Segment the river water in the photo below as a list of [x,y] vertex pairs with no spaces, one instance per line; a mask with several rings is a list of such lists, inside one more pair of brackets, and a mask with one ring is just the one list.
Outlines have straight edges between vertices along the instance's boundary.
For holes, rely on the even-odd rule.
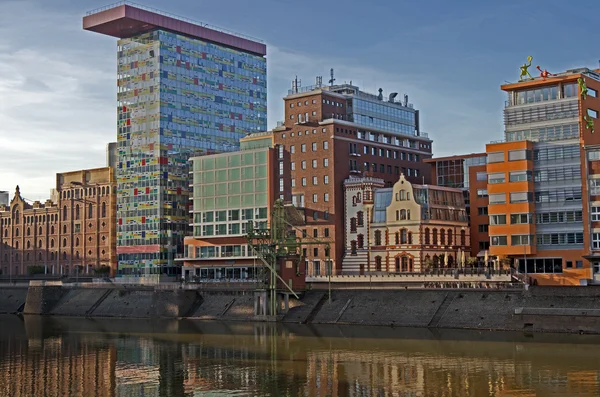
[[558,335],[364,327],[289,325],[179,321],[121,320],[0,316],[0,397],[61,396],[354,396],[600,396],[600,336]]

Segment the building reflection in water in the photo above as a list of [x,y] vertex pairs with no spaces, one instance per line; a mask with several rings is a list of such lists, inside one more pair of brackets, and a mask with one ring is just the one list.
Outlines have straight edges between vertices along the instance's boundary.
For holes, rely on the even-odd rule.
[[529,342],[522,336],[511,334],[512,342],[502,342],[504,334],[489,334],[482,340],[480,334],[469,334],[460,338],[429,337],[426,330],[400,331],[336,327],[314,328],[298,326],[292,328],[262,324],[233,324],[178,322],[152,323],[74,319],[70,320],[8,317],[0,317],[0,396],[22,397],[39,396],[195,396],[217,391],[219,396],[374,396],[416,396],[439,397],[462,396],[600,396],[600,383],[597,357],[600,352],[599,340],[572,336],[571,343]]

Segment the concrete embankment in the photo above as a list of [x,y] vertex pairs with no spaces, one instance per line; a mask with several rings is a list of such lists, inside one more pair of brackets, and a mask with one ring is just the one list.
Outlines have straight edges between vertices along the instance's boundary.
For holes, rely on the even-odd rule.
[[[330,298],[326,291],[307,291],[301,300],[289,299],[290,310],[278,319],[285,323],[297,324],[373,325],[397,327],[426,327],[432,329],[452,329],[499,330],[542,332],[600,333],[600,287],[533,287],[526,291],[481,289],[465,290],[427,289],[421,290],[334,290]],[[197,320],[254,321],[265,319],[254,315],[256,309],[253,291],[208,291],[144,287],[78,288],[43,283],[26,288],[0,287],[0,313],[12,313],[19,312],[68,317],[121,318],[164,319],[187,318]]]

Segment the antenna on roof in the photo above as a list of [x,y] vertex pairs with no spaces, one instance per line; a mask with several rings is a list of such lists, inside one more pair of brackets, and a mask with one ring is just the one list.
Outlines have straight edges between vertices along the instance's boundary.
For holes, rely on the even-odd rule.
[[316,76],[316,86],[321,87],[322,85],[322,76]]
[[334,70],[332,67],[330,70],[330,77],[331,77],[329,81],[330,86],[334,86],[333,85],[335,81],[334,74]]
[[381,88],[378,89],[379,94],[378,96],[378,100],[383,100],[383,89]]
[[293,81],[292,79],[292,90],[294,93],[298,93],[299,87],[301,83],[302,82],[298,80],[297,75]]
[[408,106],[408,95],[406,94],[404,94],[404,101],[403,106],[406,107]]

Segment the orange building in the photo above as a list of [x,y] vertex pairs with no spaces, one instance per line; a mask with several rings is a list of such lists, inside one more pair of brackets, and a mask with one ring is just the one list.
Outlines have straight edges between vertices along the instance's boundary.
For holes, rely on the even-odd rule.
[[600,71],[583,68],[567,71],[546,79],[539,78],[500,87],[509,95],[504,112],[505,141],[486,145],[489,203],[489,216],[490,254],[510,259],[520,273],[534,283],[542,285],[577,285],[600,280],[600,188],[600,122],[597,117],[600,110]]
[[471,257],[478,257],[483,258],[490,245],[488,231],[489,220],[488,215],[488,203],[486,157],[486,153],[474,153],[463,155],[427,159],[423,162],[431,164],[431,177],[432,183],[439,186],[463,189],[470,230],[470,237]]

